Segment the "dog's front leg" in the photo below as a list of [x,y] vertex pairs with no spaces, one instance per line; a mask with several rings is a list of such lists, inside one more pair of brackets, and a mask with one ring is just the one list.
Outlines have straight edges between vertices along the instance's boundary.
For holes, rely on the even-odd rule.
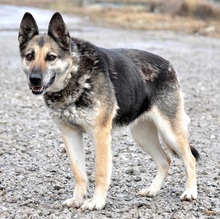
[[75,180],[75,187],[73,197],[65,201],[64,204],[70,207],[74,207],[79,208],[83,203],[86,197],[87,193],[87,180],[85,164],[85,155],[83,145],[83,137],[81,132],[76,131],[70,127],[68,126],[58,125],[59,128],[61,132],[65,146],[65,148],[69,158],[70,164]]
[[90,210],[97,209],[97,210],[102,209],[105,205],[106,197],[110,182],[112,166],[111,144],[111,125],[105,125],[107,126],[102,126],[95,129],[94,135],[95,151],[96,155],[95,162],[95,170],[96,168],[95,176],[96,174],[95,179],[96,185],[93,197],[94,198],[86,200],[82,206],[81,207],[82,210],[86,210],[86,209]]

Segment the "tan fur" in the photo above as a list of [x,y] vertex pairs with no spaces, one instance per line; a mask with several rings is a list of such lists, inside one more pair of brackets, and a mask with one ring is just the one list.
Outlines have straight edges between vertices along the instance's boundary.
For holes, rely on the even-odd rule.
[[195,199],[197,196],[197,191],[196,186],[197,182],[196,177],[196,161],[194,156],[192,155],[190,147],[188,140],[187,123],[186,118],[187,120],[187,117],[184,111],[183,106],[182,99],[180,99],[180,102],[174,123],[172,127],[174,133],[177,139],[178,144],[179,146],[179,150],[178,154],[181,158],[185,166],[187,179],[186,180],[186,191],[194,189],[193,190],[195,191],[193,196],[188,198],[187,194],[183,193],[182,197],[181,195],[181,200],[188,200]]
[[35,55],[35,59],[31,64],[31,68],[30,70],[34,67],[38,66],[42,71],[46,72],[47,66],[47,62],[45,60],[46,54],[48,50],[48,48],[47,47],[39,48],[39,46],[34,46]]
[[95,209],[100,209],[104,207],[108,189],[109,188],[112,168],[111,142],[111,137],[112,121],[115,115],[116,109],[113,109],[111,114],[107,113],[109,110],[106,105],[101,105],[100,107],[98,116],[97,116],[95,128],[93,134],[95,146],[96,155],[95,162],[95,171],[96,169],[95,176],[96,186],[92,201],[84,203],[81,208],[84,209],[93,209],[95,204]]

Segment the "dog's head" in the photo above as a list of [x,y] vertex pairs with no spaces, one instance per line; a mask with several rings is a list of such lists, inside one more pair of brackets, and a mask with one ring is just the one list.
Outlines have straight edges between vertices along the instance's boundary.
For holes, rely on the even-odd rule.
[[38,27],[35,20],[31,14],[27,12],[24,15],[21,22],[20,27],[18,38],[22,63],[22,68],[27,76],[28,82],[30,88],[34,94],[39,94],[44,93],[47,91],[56,92],[64,88],[68,82],[70,75],[71,70],[77,66],[77,63],[72,63],[75,61],[71,56],[71,51],[70,36],[62,17],[58,12],[53,15],[50,21],[47,34],[39,34]]

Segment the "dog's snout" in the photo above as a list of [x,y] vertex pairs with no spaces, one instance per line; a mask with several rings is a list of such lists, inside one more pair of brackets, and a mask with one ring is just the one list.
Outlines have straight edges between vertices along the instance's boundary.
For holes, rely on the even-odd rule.
[[31,74],[29,79],[32,85],[40,85],[42,80],[42,74],[38,73],[33,73]]

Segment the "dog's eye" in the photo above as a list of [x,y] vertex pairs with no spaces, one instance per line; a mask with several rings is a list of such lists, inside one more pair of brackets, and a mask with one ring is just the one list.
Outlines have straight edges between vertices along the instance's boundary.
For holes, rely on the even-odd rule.
[[32,61],[34,58],[33,54],[27,54],[25,57],[27,61]]
[[54,55],[47,55],[46,60],[47,61],[54,61],[56,58],[56,56]]

